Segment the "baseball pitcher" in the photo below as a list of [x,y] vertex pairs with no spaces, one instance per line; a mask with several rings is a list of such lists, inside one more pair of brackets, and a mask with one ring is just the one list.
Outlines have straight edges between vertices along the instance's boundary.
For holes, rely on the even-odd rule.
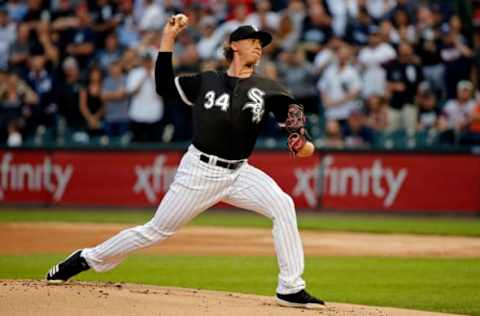
[[273,238],[279,266],[278,285],[276,291],[276,301],[283,306],[310,308],[320,308],[324,306],[324,302],[310,295],[305,289],[306,285],[302,277],[304,266],[303,248],[297,226],[295,208],[292,198],[284,192],[269,175],[249,164],[248,159],[252,152],[259,132],[269,113],[273,113],[279,123],[288,133],[288,147],[298,157],[311,156],[315,148],[308,140],[304,127],[305,119],[302,106],[296,103],[283,86],[273,81],[256,75],[254,70],[262,55],[262,49],[272,41],[272,36],[251,26],[241,26],[231,33],[224,53],[230,65],[226,72],[209,71],[190,76],[175,77],[172,65],[172,52],[176,36],[188,26],[188,18],[181,13],[170,18],[163,30],[163,34],[155,68],[157,93],[167,100],[180,100],[193,108],[193,141],[181,161],[174,180],[152,219],[146,224],[124,230],[96,247],[79,250],[63,261],[51,268],[46,277],[49,283],[61,283],[81,272],[91,268],[98,272],[107,271],[117,266],[130,252],[159,242],[171,236],[182,226],[207,209],[219,202],[224,202],[237,207],[254,211],[271,219],[273,223]]

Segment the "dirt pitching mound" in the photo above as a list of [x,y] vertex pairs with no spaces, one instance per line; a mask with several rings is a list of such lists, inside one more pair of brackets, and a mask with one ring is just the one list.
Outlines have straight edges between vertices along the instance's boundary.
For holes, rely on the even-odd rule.
[[271,297],[188,289],[168,288],[146,285],[74,282],[64,285],[48,285],[41,281],[24,281],[2,280],[0,284],[0,315],[21,316],[31,315],[40,316],[52,315],[89,316],[93,315],[112,316],[130,315],[143,316],[157,315],[161,316],[206,315],[211,316],[216,315],[243,316],[247,315],[264,316],[268,315],[278,316],[343,315],[347,316],[354,315],[383,316],[390,315],[407,316],[411,315],[420,316],[449,315],[446,314],[389,308],[330,303],[322,310],[308,310],[279,307]]

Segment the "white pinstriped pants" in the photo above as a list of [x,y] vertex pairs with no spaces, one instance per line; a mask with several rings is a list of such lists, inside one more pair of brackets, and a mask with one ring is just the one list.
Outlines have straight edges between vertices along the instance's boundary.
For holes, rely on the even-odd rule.
[[216,166],[200,161],[199,156],[201,152],[191,145],[181,161],[174,180],[152,219],[145,224],[124,230],[96,247],[83,249],[82,254],[91,268],[98,272],[108,271],[118,265],[130,252],[159,242],[174,234],[176,230],[213,205],[221,201],[243,209],[251,210],[270,218],[273,222],[273,238],[280,272],[278,282],[277,293],[284,294],[289,294],[297,292],[305,287],[305,281],[301,278],[304,268],[304,258],[303,249],[297,225],[294,203],[290,196],[283,192],[273,179],[262,171],[250,165],[246,162],[238,170],[232,170]]

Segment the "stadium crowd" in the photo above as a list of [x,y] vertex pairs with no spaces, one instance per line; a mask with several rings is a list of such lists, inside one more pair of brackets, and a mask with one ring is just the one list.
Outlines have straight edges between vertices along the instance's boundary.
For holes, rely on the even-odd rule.
[[[175,67],[178,74],[225,67],[222,48],[229,33],[239,25],[250,24],[274,34],[274,42],[265,49],[263,60],[257,67],[258,72],[282,82],[305,107],[309,120],[309,130],[318,145],[338,148],[374,146],[383,135],[426,135],[427,145],[480,145],[480,1],[356,0],[116,0],[0,0],[0,144],[19,146],[28,142],[39,143],[50,136],[58,145],[66,141],[89,144],[94,138],[105,144],[117,140],[125,144],[132,142],[163,142],[184,141],[190,139],[190,109],[184,105],[176,105],[170,100],[163,100],[155,93],[153,71],[162,28],[168,16],[180,12],[187,14],[191,24],[187,31],[180,35],[175,48]],[[263,137],[274,139],[283,136],[272,117],[268,119]]]

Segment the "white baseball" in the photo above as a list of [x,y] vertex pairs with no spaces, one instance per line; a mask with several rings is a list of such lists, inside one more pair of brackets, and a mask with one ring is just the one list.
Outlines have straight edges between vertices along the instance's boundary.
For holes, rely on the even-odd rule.
[[188,17],[186,15],[182,14],[178,14],[174,16],[176,22],[178,22],[181,27],[182,27],[188,24]]

